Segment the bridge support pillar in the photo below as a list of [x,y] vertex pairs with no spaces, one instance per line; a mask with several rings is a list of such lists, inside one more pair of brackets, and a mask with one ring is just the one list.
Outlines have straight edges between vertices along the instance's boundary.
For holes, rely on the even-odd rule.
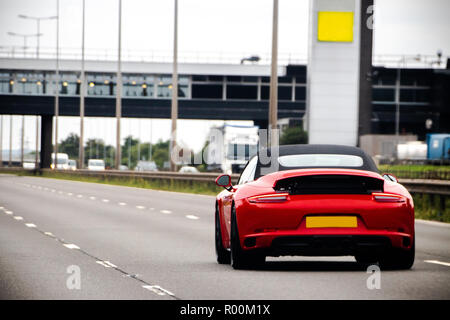
[[52,142],[53,116],[44,115],[46,116],[41,116],[41,141],[40,164],[40,168],[50,168],[51,164],[51,154],[53,149]]

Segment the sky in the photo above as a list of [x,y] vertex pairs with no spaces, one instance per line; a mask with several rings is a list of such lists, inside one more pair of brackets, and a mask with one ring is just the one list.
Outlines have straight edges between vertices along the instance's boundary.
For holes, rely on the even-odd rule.
[[[224,55],[243,55],[253,54],[266,55],[270,53],[271,41],[272,0],[179,0],[179,54]],[[438,49],[445,55],[450,55],[450,20],[448,16],[450,9],[450,0],[375,0],[374,21],[374,55],[435,55]],[[122,43],[124,55],[128,53],[146,55],[152,52],[171,54],[173,30],[173,0],[122,0]],[[0,0],[0,47],[23,46],[23,39],[9,36],[8,31],[25,34],[36,33],[36,21],[17,18],[19,14],[34,16],[56,16],[56,0]],[[289,55],[306,59],[308,40],[308,20],[309,0],[279,0],[279,55]],[[86,51],[115,52],[117,45],[118,23],[118,0],[86,0]],[[60,44],[62,51],[79,50],[81,43],[82,0],[60,0]],[[160,120],[149,120],[124,120],[123,133],[137,135],[136,128],[141,127],[142,140],[148,141],[152,126],[154,143],[159,138],[168,139],[170,130],[170,120]],[[187,144],[196,151],[202,147],[210,126],[222,123],[214,121],[179,120],[179,137],[193,136]],[[114,143],[114,127],[111,119],[89,119],[86,125],[87,137],[92,135],[104,139],[109,143]],[[54,50],[56,39],[55,20],[41,21],[41,52]],[[78,119],[60,117],[60,138],[79,130]],[[28,118],[26,124],[26,135],[30,145],[34,145],[34,119]],[[3,147],[9,146],[9,118],[4,116]],[[18,149],[20,124],[18,117],[14,122],[13,147]],[[28,46],[36,47],[36,39],[28,39]]]

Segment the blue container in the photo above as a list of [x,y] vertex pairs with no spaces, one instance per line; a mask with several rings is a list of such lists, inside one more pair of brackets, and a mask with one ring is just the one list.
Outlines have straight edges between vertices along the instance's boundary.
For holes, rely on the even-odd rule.
[[450,160],[450,134],[427,134],[426,141],[427,139],[427,160]]

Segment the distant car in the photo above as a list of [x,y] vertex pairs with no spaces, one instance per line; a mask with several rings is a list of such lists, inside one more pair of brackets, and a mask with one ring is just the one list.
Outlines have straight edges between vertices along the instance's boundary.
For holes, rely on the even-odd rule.
[[270,149],[259,154],[272,154],[275,162],[269,165],[266,159],[260,159],[258,155],[249,160],[236,185],[232,185],[230,175],[220,175],[215,184],[225,188],[216,198],[215,213],[215,238],[217,259],[218,263],[231,263],[236,270],[264,263],[266,256],[298,255],[303,256],[355,256],[357,262],[363,264],[379,263],[383,267],[408,270],[414,264],[415,249],[414,208],[413,199],[405,187],[398,183],[396,178],[389,174],[380,175],[372,158],[359,148],[347,146],[327,145],[288,145]]
[[158,171],[156,164],[154,161],[138,161],[138,162],[134,170],[143,172],[144,171]]
[[180,168],[179,173],[197,173],[199,172],[196,167],[190,166],[184,166]]
[[100,159],[89,159],[88,162],[88,170],[97,171],[101,171],[105,170],[105,164],[104,160]]
[[119,170],[124,171],[129,170],[128,166],[124,165],[119,165]]
[[26,169],[35,169],[35,162],[24,162],[23,164],[23,168]]
[[68,169],[71,170],[76,170],[77,168],[77,164],[76,160],[69,159],[68,162]]

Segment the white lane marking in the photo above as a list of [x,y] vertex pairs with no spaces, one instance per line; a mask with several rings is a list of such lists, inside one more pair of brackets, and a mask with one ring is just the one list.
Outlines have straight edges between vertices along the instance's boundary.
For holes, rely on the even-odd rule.
[[80,194],[79,195],[78,193],[77,198],[82,198],[84,196]]
[[142,287],[157,294],[162,296],[167,295],[173,296],[175,295],[171,292],[157,285],[143,285]]
[[12,218],[14,218],[14,219],[19,221],[23,220],[23,217],[19,216],[16,216]]
[[68,193],[67,194],[67,195],[72,196],[74,194],[70,192]]
[[4,207],[0,207],[0,210],[4,210]]
[[150,210],[155,210],[155,208],[151,207]]
[[118,205],[123,206],[127,205],[126,204],[125,202],[119,202]]
[[7,210],[3,211],[6,213],[4,214],[11,215],[13,214],[13,211]]
[[110,201],[107,199],[102,199],[102,202],[107,203]]
[[36,228],[36,225],[32,223],[26,223],[25,225],[30,228]]
[[185,217],[188,219],[194,220],[198,220],[200,218],[194,215],[186,215]]
[[58,191],[58,194],[63,194],[63,191]]
[[42,189],[42,187],[40,186],[36,187],[39,189]]
[[173,212],[169,210],[160,210],[161,213],[166,214],[170,214]]
[[77,245],[73,244],[63,244],[66,248],[71,249],[80,249]]
[[57,191],[55,189],[51,189],[51,192],[54,193]]
[[423,261],[427,263],[438,264],[450,267],[450,263],[446,262],[442,262],[437,260],[425,260]]
[[145,209],[145,206],[137,205],[136,208],[139,209]]
[[96,198],[97,197],[93,196],[88,197],[92,200],[96,200]]
[[50,232],[44,232],[44,234],[50,237],[54,237],[54,235]]
[[117,268],[117,266],[108,261],[99,261],[101,260],[95,262],[107,268]]
[[50,190],[46,187],[44,187],[44,190],[46,191]]

